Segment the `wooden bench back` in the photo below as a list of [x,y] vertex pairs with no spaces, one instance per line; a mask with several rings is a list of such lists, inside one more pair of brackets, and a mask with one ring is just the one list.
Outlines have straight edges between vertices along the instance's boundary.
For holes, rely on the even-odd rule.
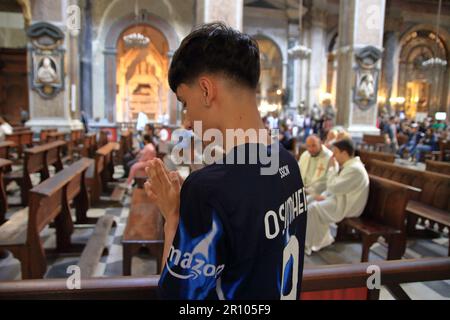
[[108,139],[108,131],[102,130],[99,132],[98,147],[102,147],[107,144],[108,144],[109,140]]
[[440,153],[439,160],[441,161],[445,161],[446,159],[446,154],[447,156],[449,152],[450,154],[450,140],[446,140],[440,139],[439,142],[439,147]]
[[381,152],[373,152],[364,150],[360,150],[359,153],[361,160],[365,166],[367,171],[369,171],[370,167],[370,160],[375,159],[386,162],[393,163],[394,163],[395,159],[395,155],[387,153]]
[[57,132],[57,129],[55,128],[51,128],[47,129],[42,129],[40,132],[40,138],[39,136],[40,141],[44,143],[47,142],[47,138],[49,133],[56,132]]
[[24,131],[20,133],[21,135],[21,144],[24,145],[32,145],[33,143],[33,136],[35,134],[31,131]]
[[82,129],[79,129],[75,130],[71,130],[70,135],[70,141],[78,145],[79,144],[82,142],[83,135],[83,131]]
[[[30,247],[31,273],[31,277],[42,277],[46,269],[45,253],[40,241],[40,232],[54,220],[57,227],[57,247],[62,249],[64,245],[70,244],[70,235],[73,230],[73,224],[68,205],[68,194],[72,197],[76,196],[76,189],[80,190],[80,185],[84,185],[84,173],[92,162],[90,159],[84,158],[56,174],[30,190],[29,195],[30,199],[29,204],[29,213],[26,244]],[[78,187],[73,186],[77,181]]]
[[[159,276],[151,276],[142,277],[124,277],[81,279],[81,289],[71,290],[66,286],[67,279],[49,279],[2,282],[0,289],[0,299],[140,299],[153,300],[158,298],[158,288]],[[320,300],[339,299],[343,300],[350,299],[379,299],[379,291],[367,289],[367,279],[372,275],[367,273],[368,267],[374,263],[365,263],[305,267],[303,274],[301,299],[313,299]],[[450,257],[411,260],[377,261],[376,265],[380,268],[381,274],[381,286],[387,286],[418,282],[445,280],[450,279]]]
[[370,179],[370,189],[369,198],[364,211],[363,216],[382,224],[400,230],[405,230],[404,220],[405,222],[406,213],[405,209],[410,196],[415,192],[419,193],[421,189],[415,189],[407,185],[392,181],[379,177],[373,175],[369,175]]
[[40,172],[44,174],[43,180],[49,177],[48,168],[46,164],[46,149],[40,149],[40,146],[39,146],[28,149],[25,150],[24,171],[24,177],[26,177],[30,174]]
[[412,197],[414,199],[439,209],[448,210],[450,209],[450,176],[440,174],[432,172],[420,171],[393,164],[388,163],[377,160],[371,160],[371,168],[369,173],[373,175],[380,176],[384,178],[402,183],[422,190],[420,194]]
[[89,157],[94,158],[95,156],[95,152],[97,148],[96,135],[96,133],[88,133],[84,135],[83,140],[83,145],[82,156],[85,157]]
[[21,126],[14,126],[13,124],[12,129],[13,127],[13,132],[17,132],[30,131],[30,128],[29,127]]
[[4,142],[0,142],[0,158],[6,159],[10,159],[10,153],[9,155],[10,148],[14,147],[17,145],[12,141],[2,141]]
[[65,141],[66,132],[52,132],[47,135],[47,142],[60,141]]
[[95,169],[96,175],[101,175],[102,171],[103,172],[105,165],[105,157],[104,155],[100,153],[96,153],[95,156]]
[[436,161],[427,160],[426,163],[426,170],[429,171],[447,175],[450,175],[450,162]]
[[62,149],[66,144],[66,142],[65,141],[57,140],[58,141],[51,142],[46,145],[49,147],[46,157],[47,165],[54,165],[58,171],[62,169],[61,165],[62,165],[61,155]]
[[97,149],[96,153],[102,155],[104,158],[104,162],[106,167],[112,160],[113,158],[113,152],[115,151],[116,147],[116,143],[112,142],[110,142],[106,144],[98,149]]
[[88,158],[82,158],[70,166],[70,170],[64,170],[59,173],[60,177],[68,181],[66,189],[66,196],[68,201],[72,200],[78,195],[84,184],[84,180],[85,172],[87,171],[93,160]]
[[122,131],[120,137],[120,144],[119,148],[118,157],[119,161],[123,163],[124,159],[124,156],[128,153],[132,151],[132,133],[129,131]]
[[421,202],[429,205],[439,209],[446,210],[450,213],[450,176],[432,172],[423,172],[422,174],[424,178],[424,185],[423,183],[420,199]]
[[30,195],[29,216],[28,225],[27,242],[36,241],[39,237],[39,233],[58,215],[62,208],[62,203],[63,189],[65,184],[60,182],[57,176],[55,176],[46,180],[37,186],[30,190]]
[[385,139],[384,136],[380,135],[372,135],[364,134],[362,139],[364,144],[371,145],[381,144],[385,143]]

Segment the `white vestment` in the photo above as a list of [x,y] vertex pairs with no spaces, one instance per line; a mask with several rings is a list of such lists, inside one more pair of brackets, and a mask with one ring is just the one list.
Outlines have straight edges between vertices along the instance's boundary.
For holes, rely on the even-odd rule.
[[299,162],[300,170],[303,182],[306,189],[307,194],[319,195],[326,190],[326,186],[328,165],[329,161],[333,154],[331,150],[322,145],[322,150],[317,157],[312,157],[308,151],[304,152],[300,158]]
[[318,251],[334,242],[333,238],[330,231],[330,224],[341,222],[344,218],[359,217],[362,213],[368,200],[369,190],[369,178],[364,166],[359,157],[356,157],[347,161],[344,165],[340,173],[333,167],[329,168],[326,191],[322,195],[327,198],[321,202],[313,201],[308,204],[307,229],[306,231],[305,250],[308,254],[312,251]]

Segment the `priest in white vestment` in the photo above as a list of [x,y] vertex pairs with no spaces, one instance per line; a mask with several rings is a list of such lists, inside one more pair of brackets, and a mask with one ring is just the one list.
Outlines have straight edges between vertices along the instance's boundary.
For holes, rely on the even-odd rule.
[[[317,251],[333,243],[334,239],[330,230],[330,224],[341,222],[344,218],[359,217],[362,213],[368,200],[369,190],[369,178],[364,166],[359,157],[354,156],[355,151],[353,144],[350,140],[341,140],[333,144],[333,158],[331,158],[328,171],[327,186],[326,191],[319,196],[315,196],[313,201],[308,204],[307,225],[305,245],[305,253],[310,255],[312,251]],[[335,160],[339,165],[339,170],[332,164]]]
[[302,154],[299,161],[299,165],[302,178],[306,190],[306,194],[313,196],[319,195],[326,190],[327,175],[330,159],[333,155],[332,151],[323,145],[319,137],[315,135],[310,135],[306,141],[306,151]]

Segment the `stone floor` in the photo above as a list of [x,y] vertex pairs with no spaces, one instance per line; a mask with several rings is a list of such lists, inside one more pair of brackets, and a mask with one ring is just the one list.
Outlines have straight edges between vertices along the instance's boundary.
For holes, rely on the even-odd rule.
[[[94,277],[113,277],[122,275],[122,249],[121,240],[128,216],[130,197],[126,196],[122,204],[111,206],[103,206],[90,209],[88,216],[101,216],[106,213],[114,216],[117,224],[111,231],[109,237],[109,255],[101,258],[95,271]],[[361,254],[361,245],[357,243],[350,243],[340,242],[309,256],[305,256],[305,266],[353,263],[359,262]],[[447,256],[448,246],[448,229],[441,238],[432,240],[409,240],[404,258],[439,257]],[[412,299],[450,299],[450,281],[436,281],[438,282],[418,283],[401,285]],[[78,264],[78,256],[66,257],[48,258],[48,268],[45,278],[64,278],[68,276],[67,270],[68,266]],[[133,257],[132,268],[132,275],[141,276],[156,274],[156,260],[143,251],[139,256]],[[0,281],[21,279],[20,264],[10,253],[6,258],[0,260]],[[388,250],[382,243],[377,243],[371,249],[370,261],[374,262],[384,260]],[[93,231],[93,227],[75,228],[73,236],[73,242],[87,242]],[[46,228],[41,234],[45,248],[53,248],[55,244],[55,234],[54,229]],[[11,184],[8,188],[12,202],[19,200],[17,187]],[[381,290],[381,299],[394,299],[386,289]],[[116,167],[116,178],[122,175],[121,167]],[[185,169],[180,169],[182,175],[186,175]],[[107,204],[108,197],[101,197]],[[10,214],[19,209],[12,209]],[[34,181],[38,181],[36,176]]]

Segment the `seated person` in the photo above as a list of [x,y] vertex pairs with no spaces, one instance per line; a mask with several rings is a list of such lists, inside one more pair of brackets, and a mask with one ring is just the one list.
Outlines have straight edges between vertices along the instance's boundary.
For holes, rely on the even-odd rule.
[[[339,222],[346,218],[360,216],[365,208],[369,193],[369,178],[364,166],[359,157],[355,157],[355,150],[352,141],[348,140],[342,140],[334,143],[333,148],[333,156],[330,160],[327,182],[327,188],[325,192],[318,196],[314,197],[314,200],[308,203],[308,211],[306,237],[305,244],[305,253],[309,255],[314,251],[318,251],[334,242],[333,238],[330,231],[330,224]],[[333,164],[336,161],[339,165],[339,172]]]
[[408,141],[404,144],[400,146],[398,151],[398,155],[402,158],[404,157],[405,152],[408,152],[408,156],[414,154],[415,150],[416,147],[421,138],[422,134],[422,133],[418,132],[418,127],[417,123],[413,123],[410,127],[408,135]]
[[145,146],[137,155],[136,159],[130,161],[127,165],[130,169],[126,184],[127,184],[127,187],[131,187],[134,178],[140,170],[145,175],[146,162],[155,158],[156,158],[156,150],[154,146],[151,142],[151,137],[148,135],[144,135],[144,142]]
[[438,142],[432,128],[428,128],[425,134],[417,145],[412,154],[412,156],[415,162],[424,162],[424,155],[425,153],[429,153],[433,151],[438,151],[439,147],[438,146]]
[[300,170],[306,190],[306,193],[313,196],[318,195],[325,191],[326,187],[327,173],[329,161],[333,154],[329,149],[322,144],[320,138],[316,135],[312,135],[307,138],[306,144],[307,151],[302,154],[299,161]]

